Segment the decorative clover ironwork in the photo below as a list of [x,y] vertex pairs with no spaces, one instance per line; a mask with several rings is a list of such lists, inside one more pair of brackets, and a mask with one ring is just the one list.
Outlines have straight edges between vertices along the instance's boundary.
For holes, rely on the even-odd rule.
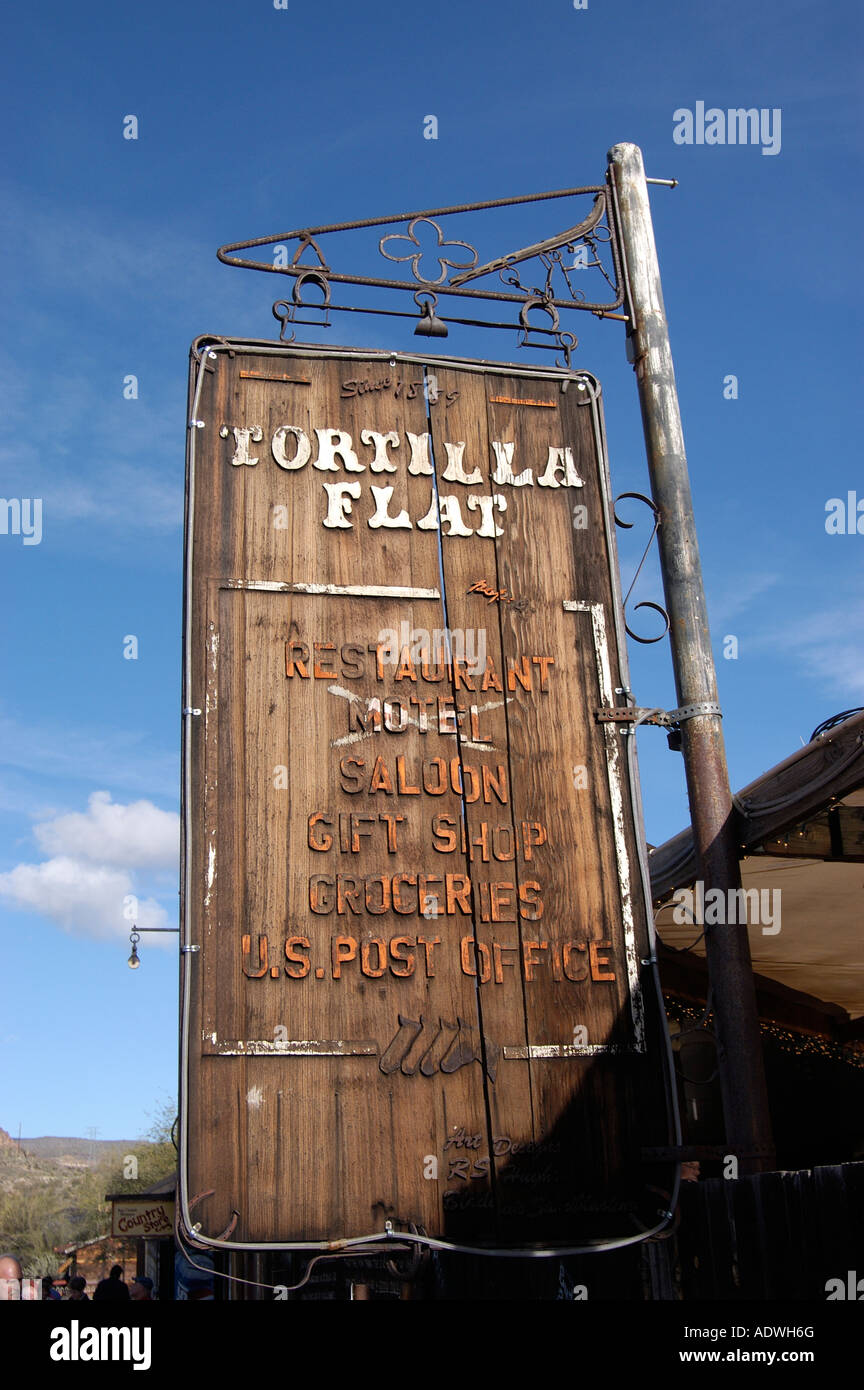
[[[627,315],[615,313],[625,300],[623,272],[614,219],[614,189],[606,183],[474,203],[416,210],[395,215],[296,229],[219,247],[218,258],[225,264],[292,277],[298,282],[292,299],[278,301],[273,311],[284,327],[288,322],[317,324],[329,325],[330,312],[382,314],[400,318],[415,316],[402,308],[333,302],[328,296],[333,285],[367,286],[388,291],[431,293],[463,299],[469,305],[486,303],[544,309],[551,325],[541,328],[536,315],[516,321],[486,316],[475,318],[441,315],[442,321],[478,327],[520,330],[520,344],[563,352],[566,366],[577,339],[571,334],[562,334],[556,310],[580,310],[627,320]],[[483,261],[471,243],[449,236],[435,219],[593,194],[592,208],[580,221],[541,240]],[[388,226],[400,228],[376,242],[383,259],[410,264],[399,279],[350,273],[335,267],[329,241],[326,255],[318,238]],[[578,269],[598,271],[612,293],[606,300],[590,300],[576,278],[577,263],[569,264],[569,255],[580,249]],[[236,254],[279,244],[280,258],[261,260]],[[325,301],[319,305],[309,303],[303,291],[309,283],[317,286]],[[435,278],[427,278],[422,271],[424,255],[428,266],[437,260]],[[288,264],[284,253],[293,242],[295,250]]]
[[[448,241],[444,239],[441,227],[429,217],[416,217],[409,224],[407,234],[389,234],[379,240],[379,250],[382,256],[395,262],[410,261],[413,276],[419,283],[440,285],[444,283],[447,277],[447,268],[464,270],[473,268],[477,263],[478,258],[476,250],[468,243],[456,240]],[[415,233],[415,229],[420,223],[433,227],[437,235],[437,249],[460,247],[470,253],[470,259],[455,259],[441,255],[437,256],[440,273],[434,280],[422,275],[420,271],[420,264],[423,256],[432,254],[428,250],[424,251]],[[387,242],[406,242],[418,249],[401,255],[392,254],[383,248]]]

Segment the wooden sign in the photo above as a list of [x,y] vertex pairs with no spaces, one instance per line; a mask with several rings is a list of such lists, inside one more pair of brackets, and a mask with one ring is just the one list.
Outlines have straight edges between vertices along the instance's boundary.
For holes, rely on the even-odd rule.
[[414,1228],[436,1238],[491,1247],[631,1234],[643,1184],[637,1098],[655,1094],[657,1061],[648,1065],[640,961],[649,952],[622,728],[596,722],[596,710],[622,704],[615,568],[597,382],[590,376],[407,356],[205,341],[194,350],[187,507],[188,540],[186,714],[183,1217],[203,1241],[287,1245]]
[[155,1238],[172,1237],[174,1230],[174,1199],[145,1197],[112,1198],[112,1217],[111,1236],[118,1237]]

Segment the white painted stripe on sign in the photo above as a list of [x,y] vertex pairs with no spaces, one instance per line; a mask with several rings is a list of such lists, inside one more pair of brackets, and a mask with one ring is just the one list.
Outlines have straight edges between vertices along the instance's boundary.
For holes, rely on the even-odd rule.
[[321,584],[298,582],[261,581],[229,579],[222,581],[221,587],[234,590],[333,596],[423,599],[437,600],[441,598],[440,590],[397,586],[376,586]]
[[[612,810],[613,832],[619,875],[619,887],[631,1007],[637,1050],[645,1050],[645,1028],[644,1007],[640,987],[640,966],[636,943],[629,859],[627,852],[624,803],[622,788],[624,774],[619,736],[611,722],[602,725],[607,757],[607,776]],[[604,610],[602,604],[575,600],[563,600],[565,611],[587,613],[591,616],[599,694],[602,705],[608,707],[614,704]]]
[[587,1044],[583,1045],[573,1044],[531,1044],[529,1045],[507,1046],[503,1047],[503,1055],[506,1060],[545,1059],[565,1058],[603,1054],[619,1051],[626,1052],[631,1050],[627,1047],[619,1047],[619,1045]]
[[217,1054],[224,1056],[264,1055],[284,1056],[378,1056],[378,1045],[374,1041],[304,1040],[289,1040],[281,1041],[259,1040],[219,1042],[213,1037],[212,1042]]

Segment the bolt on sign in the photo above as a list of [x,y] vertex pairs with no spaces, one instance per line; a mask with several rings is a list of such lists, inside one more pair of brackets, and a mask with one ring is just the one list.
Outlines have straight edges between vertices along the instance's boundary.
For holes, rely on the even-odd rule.
[[659,1052],[648,1047],[640,962],[649,952],[626,743],[618,725],[596,722],[596,710],[621,704],[622,631],[598,383],[588,374],[439,359],[202,339],[193,349],[187,507],[185,842],[181,1199],[184,1226],[200,1241],[261,1248],[409,1230],[483,1249],[634,1235],[647,1188],[639,1159],[647,1098],[663,1123]]

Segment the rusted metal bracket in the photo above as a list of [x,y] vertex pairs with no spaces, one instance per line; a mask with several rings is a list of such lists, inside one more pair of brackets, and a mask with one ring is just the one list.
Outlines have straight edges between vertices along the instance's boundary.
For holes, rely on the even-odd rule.
[[714,701],[703,701],[689,704],[678,709],[669,711],[631,706],[598,709],[594,711],[597,722],[615,722],[623,725],[622,733],[629,736],[640,724],[652,724],[666,728],[670,751],[681,752],[683,744],[681,723],[699,715],[716,715],[722,717],[721,707]]
[[642,723],[666,726],[669,722],[668,714],[658,709],[654,710],[635,706],[625,706],[627,707],[599,708],[594,711],[595,718],[598,723],[612,722],[621,723]]
[[[232,1212],[231,1220],[221,1233],[211,1238],[216,1241],[223,1241],[228,1239],[233,1232],[238,1222],[240,1213],[234,1208]],[[190,1214],[195,1206],[206,1198],[215,1194],[215,1189],[210,1189],[197,1194],[188,1201],[188,1210]],[[194,1244],[197,1248],[206,1249],[206,1245],[200,1245],[193,1238],[201,1232],[201,1222],[195,1224],[187,1235],[187,1239],[190,1244]]]
[[642,724],[651,724],[668,728],[678,726],[681,722],[699,715],[712,714],[723,717],[720,705],[715,702],[706,701],[687,705],[675,710],[669,711],[631,706],[595,709],[594,714],[598,723],[608,722]]

